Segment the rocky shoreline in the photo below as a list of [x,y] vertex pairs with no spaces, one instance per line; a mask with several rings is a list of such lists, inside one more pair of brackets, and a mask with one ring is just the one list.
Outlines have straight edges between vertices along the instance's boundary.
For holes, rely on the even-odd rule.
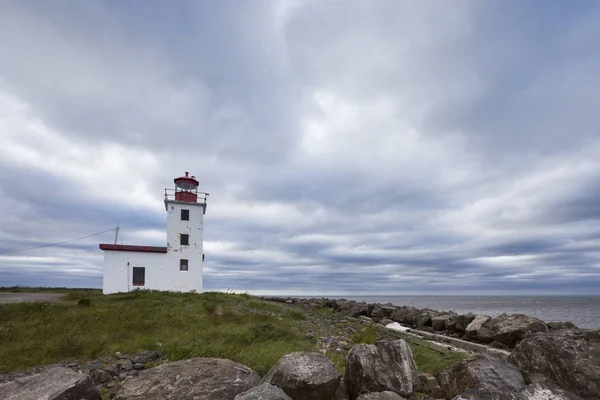
[[[540,332],[555,331],[565,329],[580,329],[570,322],[545,322],[537,318],[521,314],[508,314],[504,313],[495,317],[472,313],[460,315],[451,311],[440,311],[427,308],[420,309],[410,306],[396,306],[390,303],[375,303],[359,302],[352,300],[320,298],[261,297],[261,300],[270,301],[309,308],[325,308],[344,315],[355,318],[362,317],[384,326],[396,322],[405,327],[487,345],[504,350],[511,350],[528,335]],[[592,329],[582,329],[586,331],[595,331]]]
[[[291,400],[319,399],[326,400],[425,400],[429,399],[470,400],[600,400],[600,330],[580,329],[567,322],[548,323],[521,314],[492,317],[472,314],[459,315],[455,313],[386,304],[370,304],[340,299],[302,299],[275,297],[262,297],[268,300],[311,311],[314,316],[323,311],[346,318],[379,325],[380,329],[374,344],[350,344],[343,375],[336,369],[332,361],[319,351],[297,352],[285,355],[262,377],[249,367],[228,359],[197,357],[171,362],[155,350],[131,354],[117,353],[113,356],[86,363],[56,364],[33,369],[24,373],[5,374],[0,384],[0,398],[15,400],[47,399],[134,400],[148,399]],[[395,323],[410,328],[504,349],[504,357],[478,352],[464,360],[433,375],[419,374],[412,351],[407,342],[386,326]]]

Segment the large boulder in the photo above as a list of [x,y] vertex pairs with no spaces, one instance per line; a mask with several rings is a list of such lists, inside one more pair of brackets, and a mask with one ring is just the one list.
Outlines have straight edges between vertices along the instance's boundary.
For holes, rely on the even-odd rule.
[[[494,389],[484,388],[478,389],[471,389],[460,395],[455,396],[452,400],[520,400],[519,395],[515,393],[511,392],[506,392]],[[542,398],[537,400],[547,400]]]
[[453,313],[448,313],[444,314],[438,315],[431,318],[431,322],[432,326],[435,331],[444,331],[448,329],[453,330],[456,322],[457,315]]
[[456,319],[456,322],[454,327],[456,331],[457,332],[464,333],[469,324],[476,318],[475,314],[469,313],[468,314],[458,315]]
[[572,322],[568,321],[564,322],[548,322],[547,325],[549,330],[573,329],[579,329]]
[[405,324],[406,325],[414,325],[416,322],[416,316],[420,310],[414,307],[405,306],[395,308],[390,317],[393,321]]
[[489,343],[493,341],[493,334],[491,331],[484,327],[492,318],[486,315],[476,315],[475,317],[465,330],[466,339],[473,341],[480,341],[485,343]]
[[228,359],[208,358],[197,357],[185,360],[163,364],[153,368],[141,371],[138,376],[124,381],[115,398],[117,400],[161,400],[165,399],[190,400],[196,399],[215,400],[234,399],[236,395],[244,392],[260,384],[260,376],[254,371],[246,366]]
[[405,400],[405,398],[392,391],[385,391],[383,392],[379,392],[364,394],[360,395],[357,399],[358,400]]
[[283,356],[278,361],[267,373],[263,379],[263,383],[269,383],[279,387],[289,396],[295,400],[329,400],[334,394],[339,385],[342,376],[335,368],[334,363],[321,353],[311,352],[295,352]]
[[378,341],[375,345],[363,344],[355,345],[348,354],[346,360],[344,379],[351,399],[356,399],[362,394],[375,392],[392,391],[402,396],[410,396],[419,386],[419,376],[411,349],[403,339]]
[[370,316],[375,322],[379,322],[381,319],[385,318],[389,318],[394,310],[395,310],[395,307],[389,305],[385,305],[375,304],[372,309],[368,316]]
[[415,318],[415,322],[418,328],[420,329],[424,327],[431,327],[432,325],[432,318],[433,318],[439,314],[437,311],[427,309],[423,309],[417,314]]
[[233,400],[292,400],[282,389],[276,386],[272,385],[268,383],[263,383],[249,390],[239,394]]
[[520,400],[583,400],[582,398],[555,385],[537,383],[530,385],[521,391],[518,398]]
[[81,399],[92,400],[101,400],[101,395],[95,386],[93,380],[89,375],[76,372],[68,368],[60,367],[53,367],[36,374],[15,379],[0,385],[0,399],[21,400],[77,400]]
[[518,343],[508,358],[508,361],[514,364],[527,375],[540,374],[557,383],[562,387],[586,399],[600,399],[600,330],[558,330],[539,333],[529,336]]
[[513,365],[503,360],[487,354],[477,354],[454,365],[439,372],[437,378],[440,385],[448,398],[464,394],[469,391],[490,392],[516,393],[527,386],[520,371]]
[[484,325],[485,328],[492,332],[494,340],[504,344],[512,348],[528,334],[547,331],[548,329],[545,323],[539,319],[522,314],[516,314],[510,315],[506,314],[502,314],[494,318]]
[[366,302],[362,302],[348,301],[341,306],[340,312],[345,315],[352,317],[367,316],[368,312],[368,305]]

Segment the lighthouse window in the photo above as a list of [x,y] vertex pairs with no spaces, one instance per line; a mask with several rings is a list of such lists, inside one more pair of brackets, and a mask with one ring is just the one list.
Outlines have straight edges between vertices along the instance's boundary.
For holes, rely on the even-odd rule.
[[188,260],[186,259],[180,259],[180,270],[183,271],[188,271]]
[[189,210],[185,209],[182,209],[181,212],[181,220],[188,221],[189,221]]
[[181,245],[189,245],[189,235],[187,234],[181,234],[180,237],[180,241]]

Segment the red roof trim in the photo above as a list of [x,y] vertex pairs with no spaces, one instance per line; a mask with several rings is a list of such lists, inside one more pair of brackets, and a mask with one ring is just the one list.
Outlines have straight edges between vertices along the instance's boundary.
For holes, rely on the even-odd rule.
[[121,251],[139,252],[162,253],[167,253],[167,247],[144,246],[128,245],[109,244],[105,244],[101,243],[99,246],[100,250]]
[[193,178],[189,177],[179,177],[174,179],[174,183],[185,182],[193,183],[193,184],[197,186],[199,185],[199,181]]

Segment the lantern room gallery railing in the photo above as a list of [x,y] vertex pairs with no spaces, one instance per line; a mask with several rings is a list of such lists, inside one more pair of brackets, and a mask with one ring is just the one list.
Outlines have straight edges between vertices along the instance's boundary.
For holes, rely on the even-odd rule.
[[[196,201],[194,202],[206,204],[209,194],[204,192],[199,192],[196,190],[191,190],[169,189],[165,189],[165,200],[174,201],[179,201],[178,197],[184,196],[186,199],[190,199],[190,197],[196,197]],[[188,202],[190,200],[185,200]]]

